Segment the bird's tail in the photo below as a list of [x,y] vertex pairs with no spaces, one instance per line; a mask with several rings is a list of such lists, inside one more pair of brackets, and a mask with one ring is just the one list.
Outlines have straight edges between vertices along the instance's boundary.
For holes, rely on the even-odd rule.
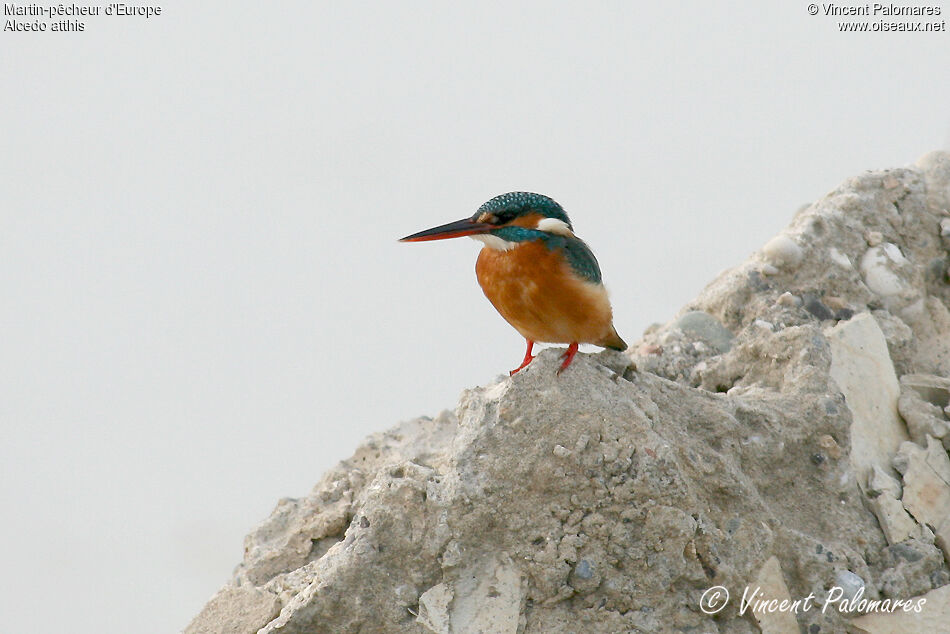
[[611,325],[611,330],[601,343],[602,347],[609,348],[620,351],[626,350],[628,346],[619,335],[614,327]]

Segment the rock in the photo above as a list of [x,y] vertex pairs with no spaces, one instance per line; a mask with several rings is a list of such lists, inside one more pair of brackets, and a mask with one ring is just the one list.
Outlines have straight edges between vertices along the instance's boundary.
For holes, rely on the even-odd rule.
[[[862,174],[795,214],[790,225],[750,260],[717,276],[672,322],[651,326],[627,353],[582,354],[558,377],[559,349],[544,350],[522,373],[464,392],[455,412],[413,420],[370,438],[300,499],[285,499],[246,540],[243,563],[187,630],[241,634],[489,632],[541,633],[654,631],[747,632],[935,631],[949,620],[950,461],[939,437],[950,400],[950,260],[942,223],[950,213],[950,154],[933,152],[913,167]],[[796,613],[739,609],[744,587],[754,585],[793,603],[814,595],[817,604]],[[926,599],[919,613],[871,613],[830,603],[836,587],[843,602]],[[733,597],[715,616],[702,611],[699,600],[716,585]]]
[[927,449],[920,448],[917,444],[910,442],[903,443],[895,460],[895,467],[902,473],[904,481],[902,504],[920,524],[925,525],[934,533],[937,545],[942,549],[946,558],[950,562],[950,458],[943,446],[931,437],[927,437]]
[[866,493],[873,498],[883,494],[898,501],[901,496],[901,487],[899,481],[884,471],[879,466],[875,465],[871,470],[868,477],[868,483]]
[[889,352],[895,369],[895,373],[899,376],[912,372],[919,364],[917,359],[918,355],[917,340],[913,330],[897,317],[885,310],[874,310],[872,313],[885,336]]
[[907,439],[907,433],[897,413],[897,404],[900,388],[892,366],[883,334],[872,315],[865,313],[824,331],[831,345],[832,358],[830,375],[838,385],[853,416],[851,426],[851,464],[860,478],[874,467],[889,470],[892,458],[902,442]]
[[921,527],[921,537],[909,539],[889,546],[880,553],[881,557],[880,568],[870,568],[871,578],[874,582],[867,594],[869,598],[906,599],[926,592],[935,587],[947,584],[950,579],[950,574],[946,569],[947,565],[943,553],[933,544],[933,536],[926,527]]
[[[634,373],[629,380],[603,373],[592,357],[578,357],[570,372],[557,377],[559,350],[545,350],[522,374],[463,395],[447,460],[429,460],[438,470],[408,460],[394,465],[382,454],[375,463],[347,461],[341,474],[325,480],[299,508],[333,508],[334,499],[351,501],[345,516],[352,518],[338,542],[297,571],[278,573],[263,585],[285,590],[283,611],[263,632],[305,632],[319,625],[333,632],[357,631],[362,623],[376,623],[379,631],[417,631],[423,622],[433,631],[487,610],[487,602],[499,599],[498,620],[510,625],[512,613],[525,620],[524,631],[625,631],[651,621],[695,628],[706,621],[697,603],[705,587],[719,583],[740,590],[772,555],[787,559],[788,570],[801,570],[797,554],[783,545],[800,532],[846,553],[845,543],[860,538],[876,549],[886,544],[855,494],[842,506],[839,484],[849,468],[847,458],[827,458],[817,468],[809,457],[824,449],[817,438],[826,435],[847,439],[847,429],[821,406],[800,411],[802,399],[796,396],[763,400],[727,399],[647,374]],[[834,559],[821,559],[793,578],[797,592],[834,576]],[[420,607],[406,608],[393,598],[405,583],[421,589]],[[689,589],[693,609],[662,599],[677,584]],[[315,525],[307,516],[281,523],[285,534],[304,534]],[[237,572],[239,580],[259,576],[253,556]],[[407,428],[434,437],[432,420]],[[423,444],[406,435],[391,452]],[[555,445],[574,448],[568,457],[553,456]],[[732,446],[732,438],[750,439],[758,435],[760,440]],[[764,434],[763,426],[783,430],[783,436]],[[791,481],[774,476],[782,472],[801,474]]]
[[514,634],[518,631],[522,602],[521,581],[519,572],[510,561],[505,564],[500,563],[493,556],[460,572],[457,579],[450,584],[441,583],[427,591],[420,597],[420,610],[417,621],[436,634],[477,634],[481,633]]
[[929,374],[906,374],[901,377],[900,382],[903,394],[905,389],[913,390],[922,399],[940,409],[945,409],[950,403],[950,378],[944,378]]
[[941,439],[950,434],[950,422],[944,417],[944,408],[940,405],[924,400],[918,391],[901,381],[901,395],[898,401],[898,410],[906,424],[911,438],[918,444],[925,444],[928,436]]
[[236,632],[256,632],[277,617],[281,608],[281,602],[274,593],[251,586],[224,586],[205,606],[188,627],[184,630],[184,634],[230,634]]
[[868,479],[866,491],[870,508],[877,518],[887,540],[889,544],[896,544],[912,538],[917,538],[921,536],[918,524],[908,513],[900,500],[901,496],[901,490],[900,483],[882,470],[879,466],[874,465]]
[[946,631],[950,618],[950,585],[945,585],[919,597],[910,597],[912,606],[907,612],[903,608],[893,611],[878,611],[852,619],[851,624],[859,632],[866,634],[906,634],[910,632],[929,632],[936,633]]
[[950,337],[945,333],[950,332],[950,312],[946,298],[942,300],[935,296],[925,296],[914,301],[899,311],[899,317],[910,327],[918,341],[917,345],[918,351],[915,360],[915,372],[931,374],[950,378]]

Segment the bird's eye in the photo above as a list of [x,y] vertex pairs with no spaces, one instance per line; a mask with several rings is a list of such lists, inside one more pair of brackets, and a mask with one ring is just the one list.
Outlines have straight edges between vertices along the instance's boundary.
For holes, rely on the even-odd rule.
[[491,211],[484,211],[473,218],[476,222],[498,226],[506,225],[512,221],[520,215],[518,209],[507,209],[504,208]]
[[494,213],[493,218],[492,224],[502,225],[507,223],[511,221],[515,218],[517,214],[514,210],[502,210]]

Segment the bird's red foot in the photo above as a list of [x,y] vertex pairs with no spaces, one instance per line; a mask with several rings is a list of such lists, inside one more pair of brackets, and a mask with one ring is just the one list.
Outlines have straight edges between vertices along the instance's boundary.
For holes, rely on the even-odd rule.
[[509,375],[512,376],[527,366],[534,358],[531,354],[533,347],[534,342],[530,340],[526,340],[527,342],[527,348],[525,356],[523,361],[521,365],[517,368],[509,372]]
[[578,342],[572,342],[569,346],[565,353],[562,355],[563,361],[560,367],[557,371],[557,375],[560,375],[571,363],[574,357],[578,350]]

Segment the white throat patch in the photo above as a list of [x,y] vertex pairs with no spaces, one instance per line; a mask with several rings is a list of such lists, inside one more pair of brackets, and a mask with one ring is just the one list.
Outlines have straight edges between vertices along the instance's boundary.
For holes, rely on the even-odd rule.
[[501,251],[507,251],[519,246],[519,242],[509,242],[497,236],[489,234],[480,234],[469,236],[474,239],[483,242],[487,247]]
[[570,229],[567,223],[559,219],[553,218],[543,218],[537,222],[536,230],[557,234],[569,237],[575,237],[573,233]]

